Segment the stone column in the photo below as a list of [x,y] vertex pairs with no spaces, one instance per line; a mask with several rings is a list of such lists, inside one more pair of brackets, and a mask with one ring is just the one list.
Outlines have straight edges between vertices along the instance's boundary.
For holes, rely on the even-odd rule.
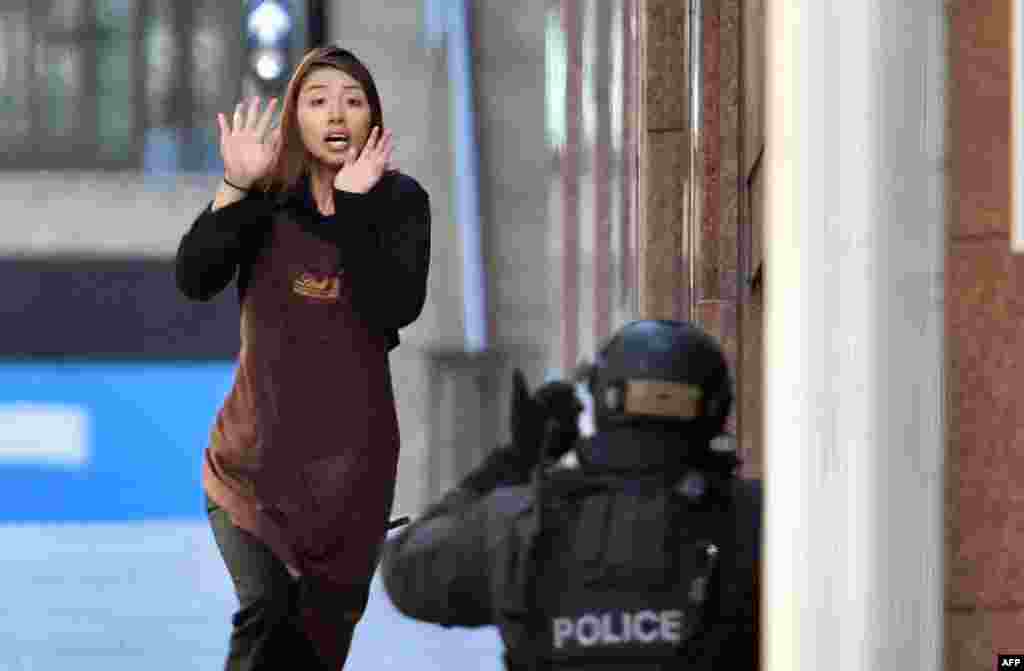
[[688,20],[688,2],[677,0],[647,0],[641,8],[641,103],[644,125],[640,145],[640,221],[638,233],[638,297],[639,317],[646,319],[687,319],[690,315],[690,304],[686,229],[689,159],[687,91],[688,64],[686,43]]
[[[720,341],[740,383],[741,375],[738,312],[741,297],[740,230],[742,121],[741,116],[742,39],[741,4],[738,0],[648,0],[643,6],[645,127],[643,137],[641,188],[643,212],[639,229],[639,305],[641,318],[691,319]],[[744,460],[751,460],[751,444],[741,444]],[[735,414],[728,429],[736,431]]]
[[764,654],[769,671],[936,669],[942,666],[942,584],[943,350],[942,271],[944,249],[943,160],[945,62],[943,2],[848,2],[844,0],[778,0],[767,4],[766,228],[765,397],[766,472]]

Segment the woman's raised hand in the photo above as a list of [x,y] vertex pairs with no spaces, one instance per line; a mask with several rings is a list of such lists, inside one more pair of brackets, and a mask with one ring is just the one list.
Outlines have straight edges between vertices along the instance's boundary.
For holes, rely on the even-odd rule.
[[385,171],[389,169],[393,148],[393,133],[386,129],[382,134],[380,128],[375,126],[361,151],[357,154],[355,147],[351,148],[344,164],[335,177],[334,186],[337,190],[360,193],[366,193],[379,181]]
[[221,139],[221,152],[225,170],[225,178],[233,184],[246,189],[250,188],[255,182],[266,176],[276,156],[280,143],[280,131],[276,129],[268,134],[274,110],[277,104],[277,98],[272,98],[260,114],[260,97],[254,97],[247,101],[241,101],[236,107],[230,125],[223,113],[218,114]]

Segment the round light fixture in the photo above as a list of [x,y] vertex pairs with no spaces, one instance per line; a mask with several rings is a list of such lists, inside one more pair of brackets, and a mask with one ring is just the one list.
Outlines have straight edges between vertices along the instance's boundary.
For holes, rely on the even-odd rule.
[[292,20],[288,13],[279,3],[272,0],[265,0],[249,14],[247,28],[250,36],[263,46],[274,46],[288,34],[292,26]]
[[285,68],[285,61],[284,56],[280,50],[272,49],[263,49],[254,53],[252,57],[253,67],[258,77],[264,80],[270,81],[278,79],[282,74]]

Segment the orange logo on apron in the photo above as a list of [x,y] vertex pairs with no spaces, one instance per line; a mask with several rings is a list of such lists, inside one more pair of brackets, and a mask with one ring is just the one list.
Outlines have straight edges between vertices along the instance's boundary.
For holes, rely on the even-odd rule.
[[340,282],[338,276],[318,273],[303,272],[293,280],[293,291],[297,294],[318,300],[335,301],[340,297]]

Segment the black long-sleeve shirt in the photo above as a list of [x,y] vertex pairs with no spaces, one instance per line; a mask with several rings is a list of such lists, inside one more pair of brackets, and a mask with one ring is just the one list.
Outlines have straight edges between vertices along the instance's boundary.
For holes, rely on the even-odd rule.
[[338,246],[342,266],[353,286],[353,303],[360,316],[375,329],[387,334],[390,348],[398,344],[398,330],[416,320],[425,302],[430,252],[430,208],[428,195],[414,178],[400,173],[388,173],[366,195],[334,190],[335,215],[321,216],[314,205],[307,180],[293,193],[272,196],[255,193],[240,201],[214,211],[208,206],[198,217],[179,245],[176,261],[176,280],[179,290],[190,299],[204,301],[216,296],[236,278],[240,301],[244,297],[253,261],[270,239],[273,217],[282,208],[292,210],[305,230]]

